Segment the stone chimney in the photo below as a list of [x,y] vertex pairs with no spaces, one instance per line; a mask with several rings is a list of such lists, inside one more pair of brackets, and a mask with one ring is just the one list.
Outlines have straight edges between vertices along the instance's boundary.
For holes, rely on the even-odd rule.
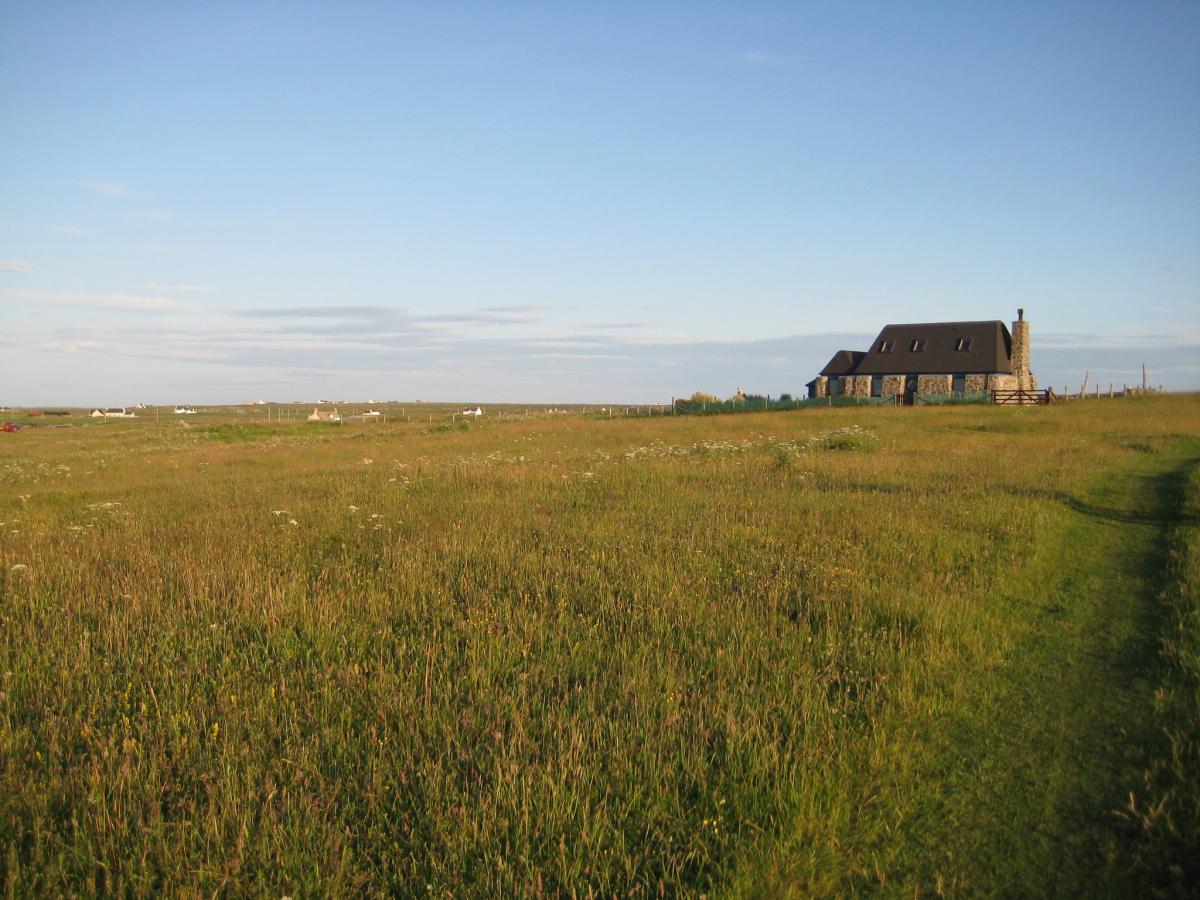
[[1024,309],[1018,309],[1018,319],[1012,323],[1012,331],[1011,368],[1016,380],[1018,389],[1027,390],[1035,389],[1035,383],[1032,378],[1030,367],[1030,331],[1029,322],[1024,319]]

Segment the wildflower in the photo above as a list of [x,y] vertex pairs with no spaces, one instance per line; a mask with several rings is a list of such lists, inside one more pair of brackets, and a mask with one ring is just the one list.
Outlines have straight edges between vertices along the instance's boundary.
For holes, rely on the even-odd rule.
[[373,464],[374,460],[369,458],[363,458],[362,462],[364,465],[368,465]]
[[355,505],[349,505],[348,510],[353,513],[358,511],[359,507]]
[[18,563],[10,565],[10,570],[15,572],[27,570],[28,566],[25,564]]
[[292,526],[298,526],[298,521],[294,519],[289,519],[289,524]]

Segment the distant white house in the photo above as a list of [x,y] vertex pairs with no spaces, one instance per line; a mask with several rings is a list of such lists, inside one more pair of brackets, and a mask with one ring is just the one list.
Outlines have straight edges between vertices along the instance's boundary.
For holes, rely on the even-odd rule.
[[361,413],[361,417],[381,417],[381,412],[373,409],[369,409],[368,411]]
[[318,408],[314,407],[313,412],[307,417],[307,421],[312,422],[320,422],[341,423],[341,417],[336,409],[329,411],[322,411]]
[[196,414],[197,412],[192,406],[176,406],[173,411],[175,415],[181,415]]
[[464,408],[460,414],[464,416],[483,416],[482,408],[478,406],[474,408]]

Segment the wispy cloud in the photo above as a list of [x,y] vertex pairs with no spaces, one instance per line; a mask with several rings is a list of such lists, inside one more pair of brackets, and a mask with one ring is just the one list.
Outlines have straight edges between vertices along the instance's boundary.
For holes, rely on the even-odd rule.
[[4,260],[0,262],[0,272],[7,272],[20,273],[32,271],[32,267],[27,263],[21,261],[11,260]]
[[500,314],[509,313],[539,313],[545,310],[544,306],[536,304],[520,304],[516,305],[495,305],[482,307],[483,312]]
[[101,196],[123,199],[152,200],[154,196],[121,183],[102,180],[85,180],[78,181],[79,185]]
[[1153,333],[1141,331],[1130,331],[1104,334],[1073,332],[1047,332],[1035,335],[1035,349],[1040,346],[1055,350],[1064,349],[1097,349],[1120,350],[1134,348],[1200,345],[1200,326],[1178,326],[1169,333]]
[[746,62],[757,65],[766,66],[787,66],[800,61],[801,57],[794,55],[781,54],[767,51],[757,50],[741,53],[741,59]]
[[213,293],[213,289],[206,286],[183,283],[148,283],[143,286],[149,290],[170,293],[201,294]]
[[416,316],[413,321],[433,323],[491,325],[532,324],[541,320],[541,316],[516,312],[521,307],[493,307],[484,309]]
[[[866,346],[874,334],[828,333],[739,340],[615,334],[541,333],[472,330],[412,324],[404,309],[385,306],[349,307],[367,318],[344,318],[347,307],[298,307],[308,313],[335,310],[341,321],[319,315],[306,319],[231,317],[226,313],[197,309],[120,322],[81,322],[68,328],[45,327],[49,317],[25,316],[13,333],[0,333],[0,341],[43,355],[38,385],[69,372],[61,402],[80,402],[78,397],[94,387],[87,364],[67,362],[67,355],[105,353],[108,357],[142,361],[138,373],[158,372],[155,388],[215,390],[232,376],[277,385],[293,397],[329,392],[347,396],[378,395],[382,384],[402,383],[413,396],[521,400],[533,402],[666,399],[700,389],[727,396],[740,384],[753,392],[803,394],[804,386],[837,347]],[[1146,334],[1142,346],[1128,346],[1129,336],[1070,335],[1076,346],[1054,346],[1051,340],[1034,341],[1034,370],[1042,384],[1076,385],[1088,369],[1093,383],[1140,383],[1142,361],[1151,363],[1151,381],[1176,388],[1200,386],[1200,343],[1156,343]],[[126,295],[63,295],[65,301],[106,307],[131,302]],[[196,381],[194,365],[204,365],[211,374]],[[15,292],[0,292],[0,303]]]
[[135,312],[176,312],[188,310],[187,306],[173,299],[165,297],[136,295],[113,292],[68,292],[5,290],[0,292],[0,298],[15,302],[37,305],[74,307]]
[[90,230],[81,226],[73,225],[53,225],[47,227],[47,231],[55,235],[76,237],[83,236],[88,236],[92,233]]
[[614,330],[627,330],[645,328],[650,327],[653,323],[629,321],[631,322],[619,322],[595,323],[582,326],[584,329],[601,331]]
[[307,305],[301,306],[257,308],[230,311],[230,315],[248,318],[321,318],[376,320],[381,319],[408,318],[407,310],[400,307],[392,307],[376,305]]

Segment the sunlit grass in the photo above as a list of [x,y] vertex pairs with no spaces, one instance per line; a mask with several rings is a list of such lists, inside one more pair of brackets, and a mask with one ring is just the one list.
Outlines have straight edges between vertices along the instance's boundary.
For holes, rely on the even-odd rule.
[[1016,573],[1062,554],[1069,504],[1097,480],[1177,448],[1200,432],[1200,406],[1194,399],[1151,398],[1048,408],[833,409],[697,418],[613,419],[575,415],[448,424],[415,420],[353,425],[128,422],[0,435],[0,827],[7,883],[27,893],[204,891],[308,893],[692,893],[718,888],[788,839],[819,846],[831,823],[868,800],[846,779],[909,718],[955,709],[972,682],[1002,662],[1024,633]]

